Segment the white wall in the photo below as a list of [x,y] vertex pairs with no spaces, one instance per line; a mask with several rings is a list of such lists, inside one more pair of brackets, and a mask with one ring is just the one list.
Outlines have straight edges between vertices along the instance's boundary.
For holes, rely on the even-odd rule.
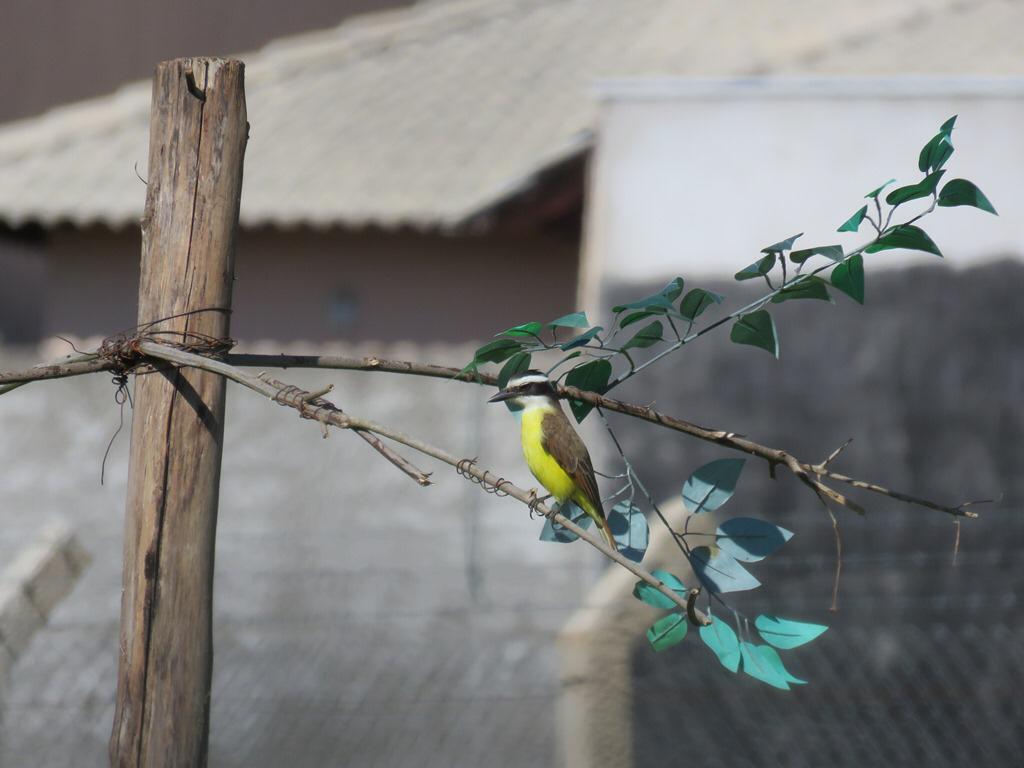
[[[650,280],[668,276],[728,276],[755,259],[760,248],[804,230],[803,246],[841,243],[850,248],[865,241],[870,226],[865,223],[860,234],[837,235],[835,229],[865,202],[861,196],[894,175],[900,184],[918,182],[917,153],[947,117],[959,113],[946,179],[963,176],[977,183],[1001,214],[998,218],[971,208],[941,209],[921,222],[951,262],[962,266],[991,256],[1024,253],[1024,230],[1020,225],[1024,193],[1024,80],[934,79],[839,79],[645,80],[607,82],[598,88],[603,107],[589,189],[583,282],[584,297],[595,301],[601,281]],[[934,260],[934,256],[889,251],[869,257],[873,263],[889,265]],[[927,200],[903,205],[910,213],[925,208]]]

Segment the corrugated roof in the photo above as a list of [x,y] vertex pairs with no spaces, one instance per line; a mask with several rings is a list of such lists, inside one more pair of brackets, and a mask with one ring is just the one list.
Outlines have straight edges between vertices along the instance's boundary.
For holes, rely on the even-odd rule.
[[[245,57],[251,137],[247,153],[241,218],[244,225],[457,227],[530,185],[538,171],[588,148],[598,112],[593,83],[611,77],[812,73],[1022,74],[1024,56],[1015,36],[1024,23],[1024,7],[999,0],[938,3],[928,0],[863,0],[853,7],[802,0],[737,0],[727,5],[677,0],[449,0],[350,20],[335,29],[281,40]],[[0,129],[0,220],[15,226],[27,223],[123,226],[137,221],[145,196],[134,167],[145,176],[150,86],[145,82],[128,85],[110,96],[67,107]]]

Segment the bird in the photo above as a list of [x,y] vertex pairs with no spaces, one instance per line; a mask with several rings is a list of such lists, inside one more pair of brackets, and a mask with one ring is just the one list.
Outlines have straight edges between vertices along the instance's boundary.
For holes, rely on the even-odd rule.
[[560,504],[570,501],[574,503],[597,524],[612,551],[618,551],[603,509],[592,461],[586,446],[567,418],[559,402],[554,385],[544,373],[531,369],[511,379],[489,402],[507,401],[512,408],[521,412],[521,439],[524,456],[533,475]]

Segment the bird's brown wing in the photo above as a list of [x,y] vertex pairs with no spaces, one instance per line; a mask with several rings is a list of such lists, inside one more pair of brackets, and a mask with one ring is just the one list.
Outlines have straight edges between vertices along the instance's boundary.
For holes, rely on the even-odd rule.
[[542,421],[543,447],[558,463],[573,480],[586,497],[603,516],[603,509],[591,459],[587,448],[562,411],[557,413],[546,413]]

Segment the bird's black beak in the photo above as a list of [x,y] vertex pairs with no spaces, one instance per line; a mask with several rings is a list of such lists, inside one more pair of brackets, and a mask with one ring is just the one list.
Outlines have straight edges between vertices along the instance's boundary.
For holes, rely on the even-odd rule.
[[515,392],[507,390],[502,390],[487,401],[490,403],[501,402],[512,398],[516,396]]

